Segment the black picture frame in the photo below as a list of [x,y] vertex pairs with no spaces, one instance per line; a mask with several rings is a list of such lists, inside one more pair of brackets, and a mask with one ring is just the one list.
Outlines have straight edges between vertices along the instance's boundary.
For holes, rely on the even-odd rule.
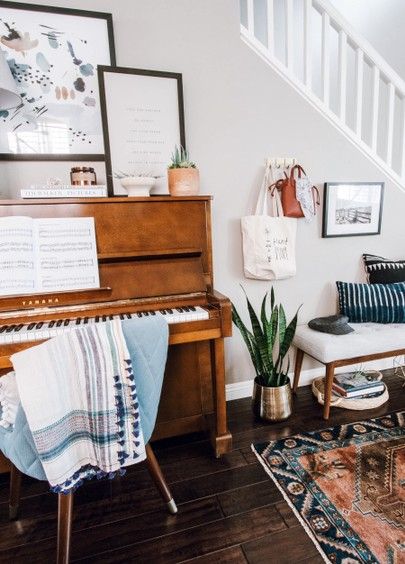
[[[13,2],[4,0],[0,0],[0,15],[1,13],[1,8],[5,8],[15,10],[23,10],[31,12],[40,12],[70,16],[77,16],[85,18],[101,19],[106,21],[110,58],[110,64],[115,66],[116,60],[115,45],[113,27],[113,19],[111,13],[100,12],[52,6],[37,5],[19,2]],[[0,161],[105,161],[105,153],[24,153],[19,154],[13,153],[0,153]]]
[[[381,231],[385,182],[326,182],[324,186],[322,236],[324,238],[379,235]],[[343,205],[344,201],[341,198],[342,208],[336,209],[336,205],[332,207],[331,202],[332,198],[337,199],[337,190],[342,186],[345,191],[349,190],[353,191],[357,186],[362,192],[362,197],[368,189],[370,193],[370,200],[365,204],[359,200],[357,205]],[[379,191],[377,201],[372,201],[373,191]],[[330,217],[335,210],[335,221]],[[368,225],[376,227],[368,229]],[[352,201],[356,204],[356,200]]]
[[175,80],[177,83],[177,101],[179,122],[180,144],[186,149],[185,130],[184,105],[183,87],[182,74],[173,72],[121,67],[103,66],[99,66],[98,70],[100,98],[105,150],[105,159],[107,179],[108,196],[114,196],[113,175],[113,171],[111,151],[111,141],[108,120],[108,111],[105,84],[105,74],[110,73],[114,73],[141,76],[149,76],[158,78]]

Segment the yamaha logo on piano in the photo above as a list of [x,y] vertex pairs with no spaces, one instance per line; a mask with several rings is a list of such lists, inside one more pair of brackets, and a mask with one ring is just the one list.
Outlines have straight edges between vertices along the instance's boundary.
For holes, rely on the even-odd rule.
[[23,306],[40,305],[49,305],[59,303],[59,298],[55,297],[56,298],[38,299],[31,299],[27,301],[28,300],[23,300],[22,303]]

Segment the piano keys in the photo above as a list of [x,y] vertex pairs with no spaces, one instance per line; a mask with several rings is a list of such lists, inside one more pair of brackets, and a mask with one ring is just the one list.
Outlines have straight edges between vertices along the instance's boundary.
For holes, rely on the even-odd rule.
[[224,338],[231,335],[231,305],[229,299],[214,290],[212,262],[211,219],[211,198],[207,196],[176,198],[165,196],[154,196],[147,198],[114,198],[54,200],[0,201],[0,216],[23,215],[34,217],[94,217],[101,288],[92,290],[0,297],[0,375],[11,368],[10,357],[13,353],[81,325],[89,323],[102,323],[115,318],[143,317],[156,315],[164,317],[169,325],[169,352],[157,422],[153,440],[196,431],[209,431],[216,456],[226,452],[231,448],[231,436],[226,425]]

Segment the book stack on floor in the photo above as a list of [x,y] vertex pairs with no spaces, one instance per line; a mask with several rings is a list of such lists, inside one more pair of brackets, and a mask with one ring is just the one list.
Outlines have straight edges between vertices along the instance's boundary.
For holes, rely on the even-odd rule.
[[340,397],[348,399],[356,399],[377,397],[385,391],[385,385],[382,380],[382,374],[377,371],[356,371],[358,372],[353,372],[336,375],[333,382],[332,387],[334,394]]

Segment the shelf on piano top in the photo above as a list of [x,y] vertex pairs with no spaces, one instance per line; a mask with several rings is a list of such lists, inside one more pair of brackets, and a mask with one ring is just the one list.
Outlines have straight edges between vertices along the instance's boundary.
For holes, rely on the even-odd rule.
[[50,307],[68,305],[75,305],[87,303],[95,303],[103,301],[111,295],[112,291],[111,287],[102,287],[98,288],[78,290],[60,291],[45,293],[19,294],[15,295],[0,296],[0,312],[12,311],[17,309],[20,310],[25,310],[44,307]]

